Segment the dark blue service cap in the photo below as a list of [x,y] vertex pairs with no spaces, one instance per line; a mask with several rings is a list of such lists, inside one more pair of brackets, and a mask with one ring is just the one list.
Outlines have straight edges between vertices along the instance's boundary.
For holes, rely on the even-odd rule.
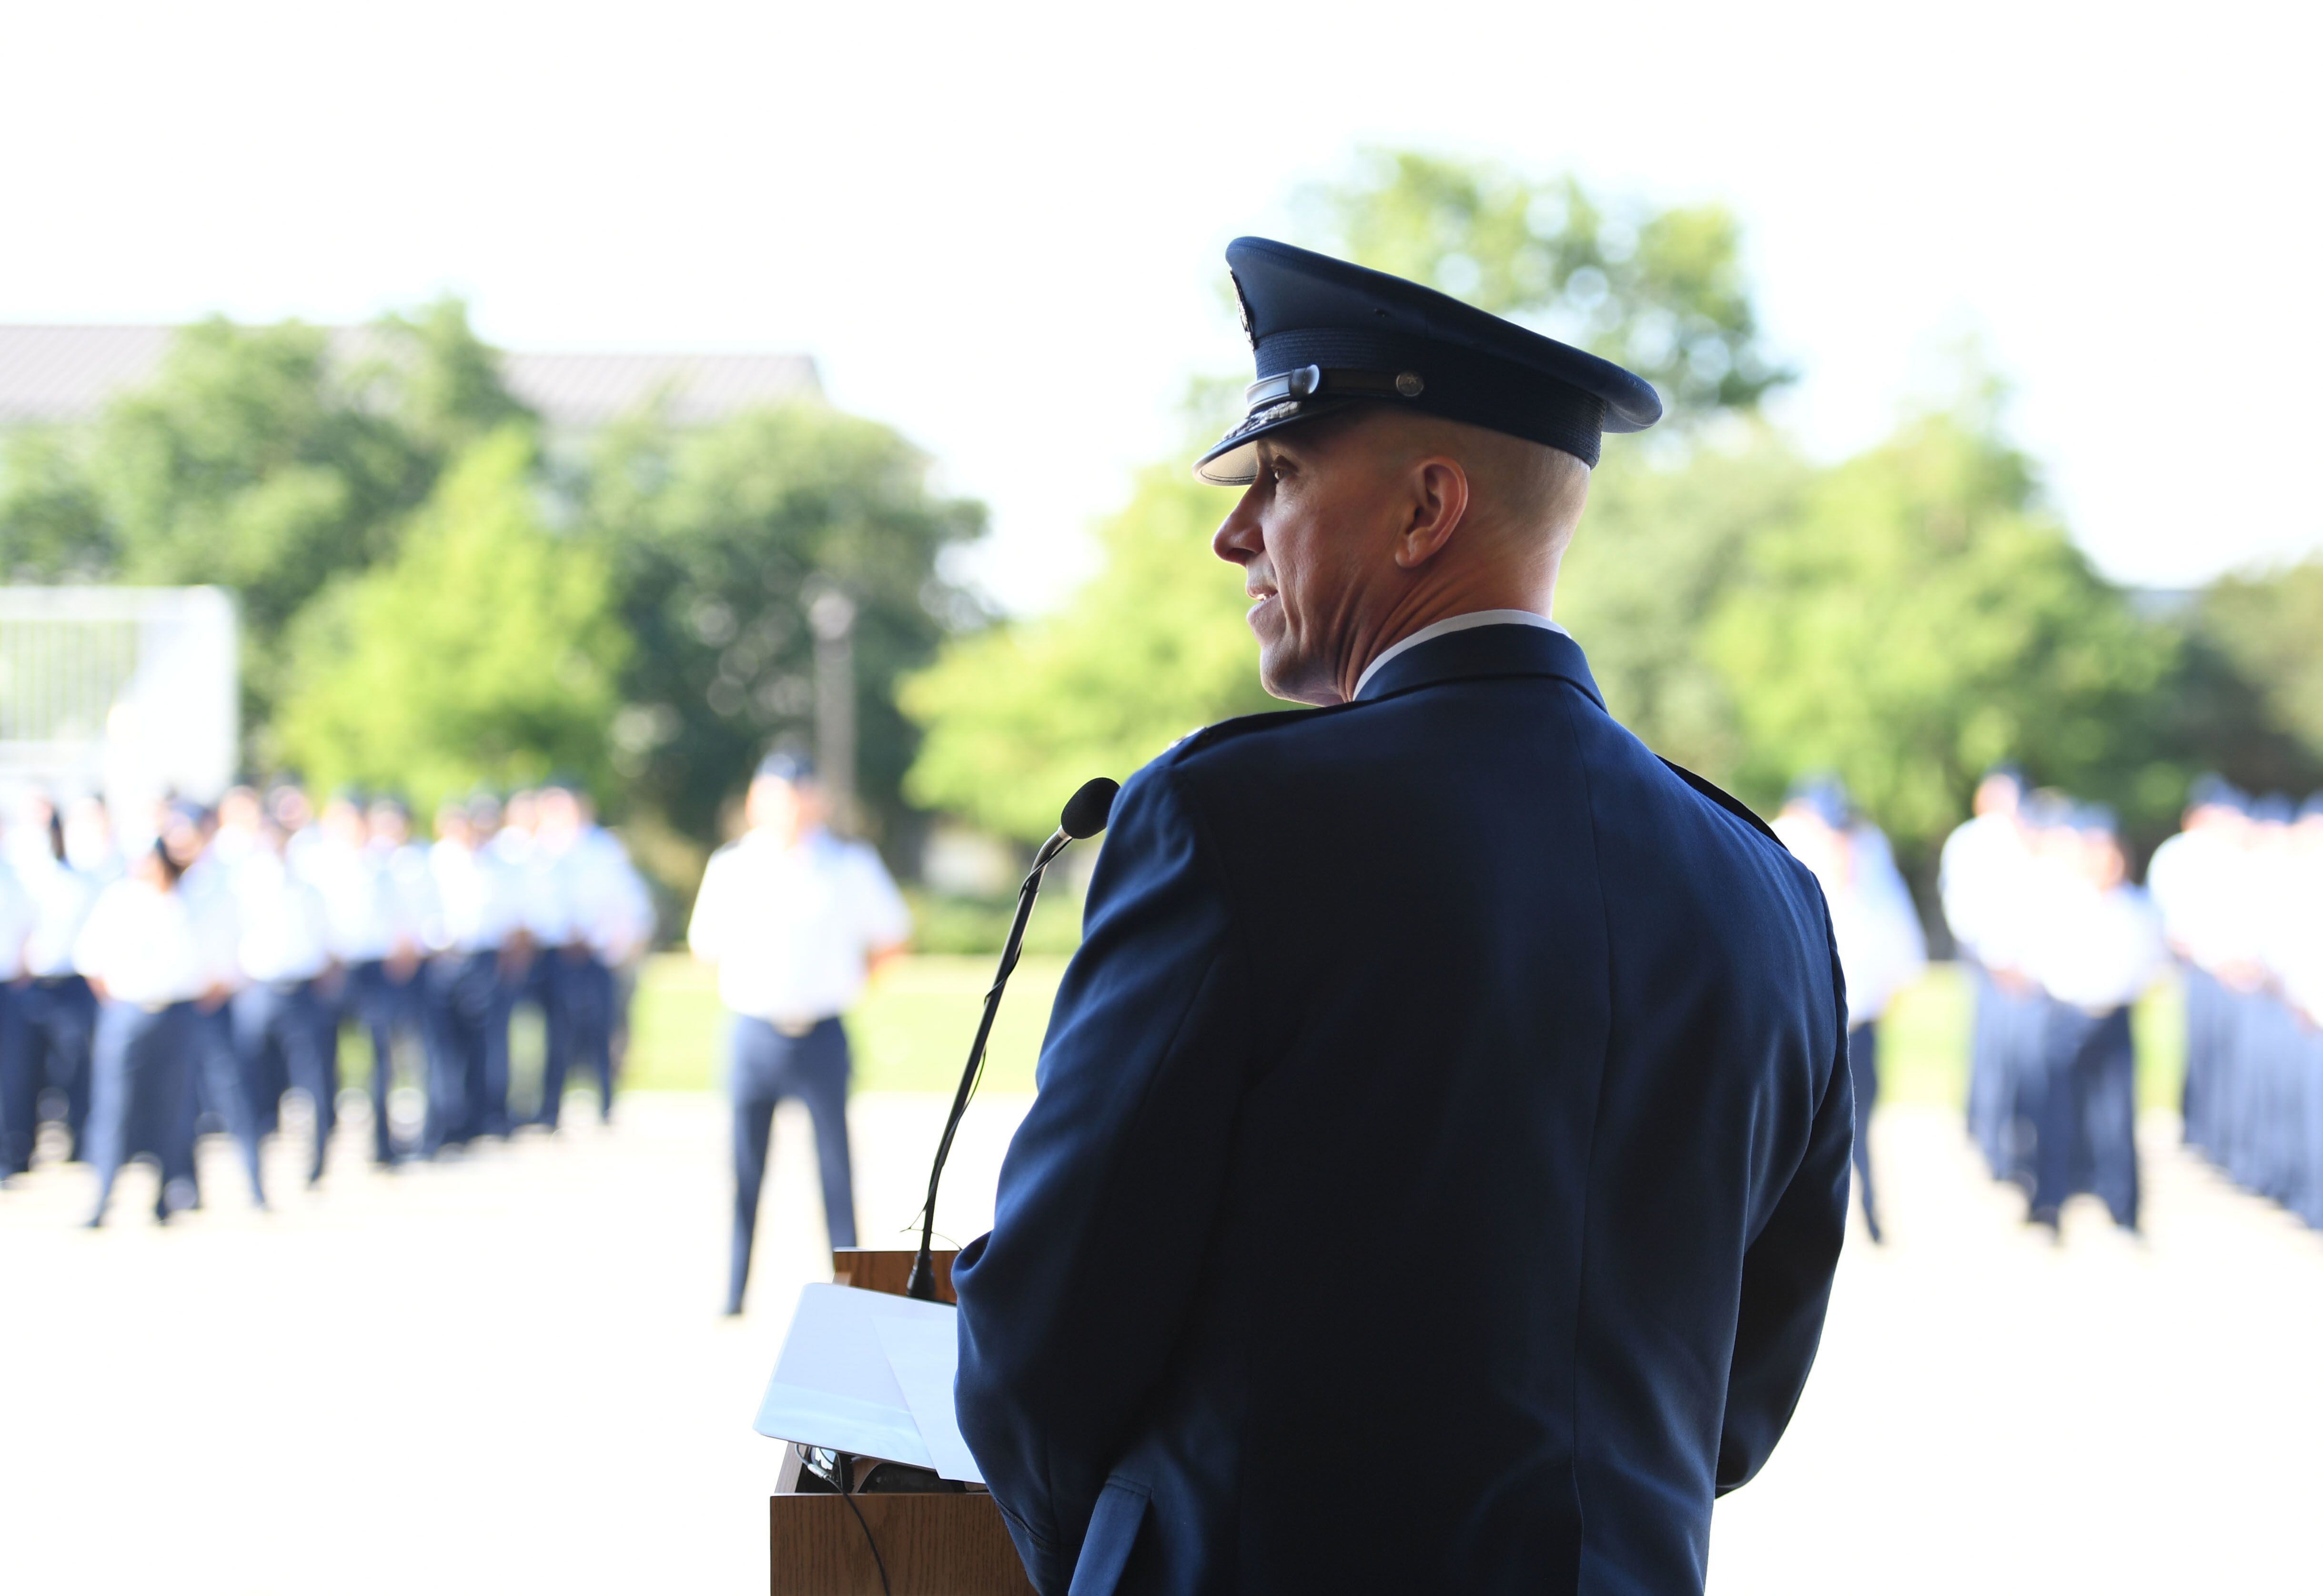
[[2191,809],[2219,807],[2240,810],[2245,807],[2248,800],[2223,777],[2212,772],[2197,777],[2190,786],[2186,807]]
[[1847,830],[1851,819],[1851,802],[1843,783],[1836,775],[1820,775],[1801,779],[1793,785],[1786,795],[1786,807],[1802,808],[1813,813],[1832,830]]
[[2043,789],[2034,792],[2025,799],[2020,812],[2025,823],[2035,830],[2047,830],[2073,828],[2075,821],[2075,804],[2064,793],[2050,789]]
[[1563,450],[1595,466],[1602,433],[1639,431],[1661,418],[1662,404],[1651,385],[1623,368],[1408,280],[1274,241],[1245,236],[1228,244],[1226,258],[1254,354],[1256,381],[1245,391],[1246,415],[1194,468],[1206,482],[1239,485],[1254,480],[1256,437],[1357,403],[1385,403],[1487,428]]
[[756,768],[753,778],[779,781],[790,784],[815,782],[816,773],[812,759],[802,754],[777,749],[763,757]]

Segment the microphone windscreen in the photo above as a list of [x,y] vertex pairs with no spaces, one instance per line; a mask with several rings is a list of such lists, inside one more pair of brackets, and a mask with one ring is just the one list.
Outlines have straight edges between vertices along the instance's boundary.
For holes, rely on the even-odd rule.
[[1099,776],[1083,784],[1066,803],[1060,815],[1060,829],[1070,839],[1085,839],[1103,832],[1108,821],[1111,809],[1119,789],[1118,784],[1110,778]]

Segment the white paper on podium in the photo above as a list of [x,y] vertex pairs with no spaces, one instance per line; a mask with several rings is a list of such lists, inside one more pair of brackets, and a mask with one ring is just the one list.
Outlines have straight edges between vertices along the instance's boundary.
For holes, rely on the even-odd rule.
[[958,1360],[957,1310],[946,1305],[943,1317],[881,1316],[875,1319],[875,1328],[894,1373],[941,1478],[981,1484],[984,1480],[959,1429],[953,1389]]
[[805,1286],[753,1427],[774,1438],[930,1468],[944,1478],[982,1482],[958,1428],[950,1395],[957,1354],[957,1310],[951,1306],[834,1285]]

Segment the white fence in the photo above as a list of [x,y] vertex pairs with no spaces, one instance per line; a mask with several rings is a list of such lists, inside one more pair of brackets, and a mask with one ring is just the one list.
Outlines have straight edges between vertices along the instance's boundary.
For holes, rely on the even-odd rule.
[[165,793],[211,802],[232,783],[237,762],[239,734],[238,620],[232,595],[217,588],[0,587],[0,792],[11,796],[38,786],[64,798],[102,793],[116,818],[146,813]]

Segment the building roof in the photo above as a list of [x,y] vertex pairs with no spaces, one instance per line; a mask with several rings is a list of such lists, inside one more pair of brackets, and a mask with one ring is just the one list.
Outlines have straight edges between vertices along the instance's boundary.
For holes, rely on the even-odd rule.
[[[668,420],[680,427],[707,424],[748,408],[822,396],[813,357],[782,353],[541,353],[512,352],[503,355],[503,377],[514,395],[538,412],[553,430],[589,431],[659,401]],[[141,386],[153,377],[177,329],[168,326],[0,326],[0,427],[87,421],[114,396]],[[335,354],[352,360],[372,351],[377,335],[368,327],[329,328]]]
[[110,396],[144,382],[158,366],[175,329],[158,326],[0,326],[0,426],[84,419],[94,416]]
[[710,423],[747,409],[822,395],[813,359],[799,354],[536,353],[511,352],[504,356],[504,377],[512,393],[537,410],[555,427],[592,428],[631,414],[659,399],[672,425],[690,426]]

